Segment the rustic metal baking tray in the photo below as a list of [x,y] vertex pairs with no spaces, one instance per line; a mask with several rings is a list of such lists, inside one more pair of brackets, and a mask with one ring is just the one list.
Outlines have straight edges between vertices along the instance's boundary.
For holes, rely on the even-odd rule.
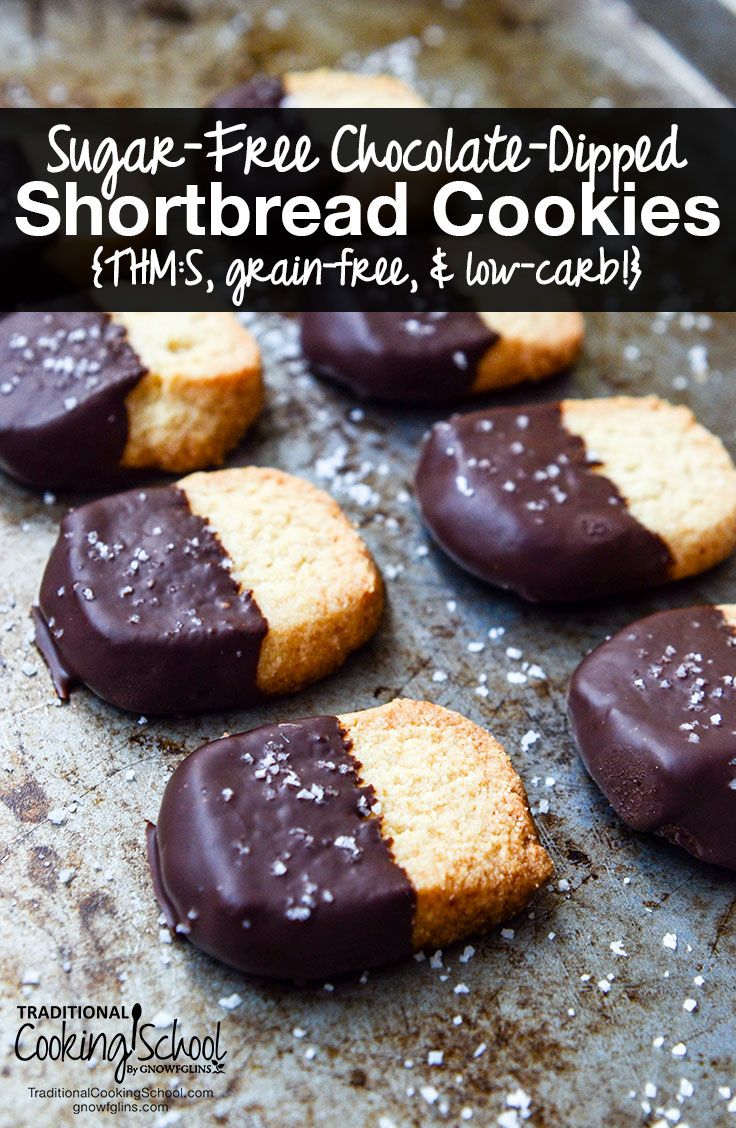
[[[735,561],[695,581],[643,596],[562,612],[528,606],[470,580],[427,543],[411,496],[416,447],[433,414],[360,406],[303,372],[294,323],[274,315],[248,319],[262,344],[269,398],[266,414],[232,461],[279,465],[327,487],[359,525],[388,579],[389,611],[376,639],[338,674],[305,693],[255,711],[207,715],[179,722],[130,718],[83,691],[60,707],[32,642],[27,614],[67,498],[43,498],[0,480],[0,804],[3,886],[1,960],[5,1033],[0,1123],[11,1125],[100,1123],[104,1114],[73,1115],[71,1099],[32,1100],[27,1087],[108,1085],[107,1068],[17,1062],[10,1049],[20,1002],[136,1003],[164,1026],[175,1015],[189,1032],[222,1020],[227,1070],[211,1081],[212,1098],[171,1101],[168,1113],[120,1113],[116,1123],[349,1128],[457,1124],[584,1128],[672,1123],[707,1128],[734,1123],[734,879],[668,845],[630,832],[619,823],[579,765],[565,721],[564,692],[569,675],[586,650],[630,620],[665,606],[735,599]],[[489,727],[504,742],[527,785],[540,830],[558,868],[553,882],[507,930],[453,948],[439,957],[321,987],[296,988],[248,980],[161,933],[143,853],[143,820],[155,817],[165,781],[185,753],[223,732],[291,716],[368,707],[400,694],[438,701]],[[402,73],[440,104],[669,105],[720,104],[714,88],[621,5],[607,2],[370,3],[283,0],[276,6],[164,0],[127,4],[3,4],[0,36],[3,98],[17,104],[196,104],[253,69],[338,64]],[[655,392],[692,406],[736,454],[736,316],[590,315],[585,355],[573,374],[502,400]],[[243,1000],[230,1011],[218,1002],[235,994]],[[436,1049],[444,1052],[441,1066],[427,1064]]]

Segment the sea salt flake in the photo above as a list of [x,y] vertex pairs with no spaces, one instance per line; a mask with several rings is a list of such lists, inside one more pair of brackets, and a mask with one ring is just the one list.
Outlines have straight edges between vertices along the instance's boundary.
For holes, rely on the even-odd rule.
[[523,1089],[519,1088],[506,1095],[506,1103],[508,1107],[518,1109],[523,1115],[528,1112],[531,1106],[531,1098]]
[[311,909],[305,905],[295,905],[287,908],[285,912],[286,919],[297,921],[305,921],[311,917]]
[[224,1009],[231,1011],[235,1009],[242,1004],[243,1000],[241,996],[235,992],[227,996],[219,999],[218,1004]]
[[349,851],[354,858],[360,855],[361,851],[357,845],[354,837],[345,835],[340,835],[334,839],[334,845],[339,848]]

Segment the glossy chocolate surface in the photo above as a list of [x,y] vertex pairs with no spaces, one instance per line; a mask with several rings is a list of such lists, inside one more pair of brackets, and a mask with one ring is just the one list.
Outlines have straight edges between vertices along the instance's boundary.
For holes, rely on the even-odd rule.
[[174,487],[127,491],[72,510],[66,515],[43,577],[36,617],[36,641],[50,668],[59,697],[66,698],[73,684],[83,683],[108,702],[133,712],[161,714],[250,705],[259,698],[256,682],[258,659],[267,624],[250,593],[241,593],[229,572],[230,562],[216,536],[202,518],[191,513],[184,493]]
[[213,108],[222,109],[269,109],[278,108],[286,96],[286,90],[280,77],[264,74],[260,74],[224,92],[212,104]]
[[0,320],[0,467],[19,481],[38,488],[90,488],[122,474],[120,463],[128,437],[127,395],[146,372],[138,356],[128,344],[124,328],[112,322],[108,314],[93,312],[24,313],[14,313]]
[[543,404],[517,408],[508,407],[456,416],[435,425],[424,445],[416,475],[416,492],[426,524],[436,540],[455,561],[479,578],[513,591],[532,601],[574,602],[650,587],[666,580],[671,556],[664,542],[633,518],[615,484],[595,471],[582,439],[569,433],[563,425],[560,404]]
[[149,860],[156,894],[170,927],[219,960],[252,974],[306,981],[396,961],[410,954],[415,897],[405,872],[393,861],[388,844],[381,838],[379,819],[371,814],[374,792],[361,784],[337,718],[324,716],[263,727],[206,744],[182,762],[166,786],[157,826],[148,829]]
[[636,829],[661,834],[703,860],[736,869],[736,637],[720,611],[712,606],[664,611],[629,626],[592,652],[576,670],[569,689],[568,706],[571,724],[582,759],[593,778],[624,821]]
[[310,312],[302,315],[302,346],[305,355],[315,373],[345,386],[361,398],[420,404],[448,402],[466,394],[472,386],[480,359],[499,338],[475,313]]

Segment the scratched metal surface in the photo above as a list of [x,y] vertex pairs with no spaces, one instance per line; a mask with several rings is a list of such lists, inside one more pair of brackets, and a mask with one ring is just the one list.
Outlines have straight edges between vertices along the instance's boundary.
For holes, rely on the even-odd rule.
[[[211,1099],[170,1102],[169,1113],[120,1114],[117,1123],[348,1128],[457,1124],[582,1128],[670,1123],[708,1128],[734,1123],[734,878],[620,825],[580,767],[567,730],[562,700],[569,675],[586,650],[626,622],[664,606],[735,599],[736,562],[690,583],[636,598],[560,613],[526,606],[466,578],[427,543],[410,493],[416,445],[433,415],[357,406],[339,392],[314,382],[301,368],[294,326],[275,316],[251,320],[263,347],[270,400],[265,415],[233,461],[280,465],[328,488],[360,526],[388,580],[389,610],[377,638],[334,677],[298,696],[257,711],[140,723],[81,692],[59,707],[31,641],[27,614],[63,509],[74,498],[42,499],[0,479],[0,814],[3,886],[0,967],[3,996],[1,1124],[97,1124],[103,1114],[74,1116],[68,1099],[31,1100],[26,1086],[109,1084],[106,1066],[19,1064],[10,1053],[18,1003],[143,1003],[145,1018],[178,1019],[191,1034],[222,1020],[227,1059]],[[270,720],[371,706],[399,694],[429,698],[466,714],[502,739],[526,783],[541,834],[557,865],[555,881],[510,928],[474,941],[475,956],[462,963],[463,944],[429,960],[337,983],[298,989],[245,979],[161,934],[143,855],[143,822],[155,817],[165,781],[182,756],[208,738]],[[363,5],[336,0],[319,20],[305,3],[251,4],[238,23],[234,5],[194,5],[168,0],[136,6],[129,23],[72,0],[64,6],[36,5],[33,37],[23,23],[29,9],[4,5],[0,34],[6,99],[18,101],[196,102],[257,64],[288,66],[340,61],[405,72],[439,102],[462,99],[513,104],[587,104],[596,96],[621,104],[692,104],[712,97],[691,72],[633,28],[614,4],[561,3]],[[532,398],[654,391],[691,405],[736,455],[736,313],[709,319],[591,315],[584,358],[573,373],[535,391]],[[219,1004],[235,992],[243,1001],[231,1012]],[[426,1061],[433,1049],[445,1052],[441,1067]],[[527,671],[527,682],[509,683],[508,672]],[[677,934],[676,950],[662,944],[665,934]],[[529,392],[503,398],[522,403]]]

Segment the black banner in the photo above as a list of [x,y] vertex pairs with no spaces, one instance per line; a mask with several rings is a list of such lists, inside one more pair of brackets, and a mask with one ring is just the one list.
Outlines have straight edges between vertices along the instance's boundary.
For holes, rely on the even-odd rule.
[[730,110],[388,110],[203,110],[0,110],[0,308],[98,307],[133,310],[212,309],[561,310],[736,310],[736,115]]

